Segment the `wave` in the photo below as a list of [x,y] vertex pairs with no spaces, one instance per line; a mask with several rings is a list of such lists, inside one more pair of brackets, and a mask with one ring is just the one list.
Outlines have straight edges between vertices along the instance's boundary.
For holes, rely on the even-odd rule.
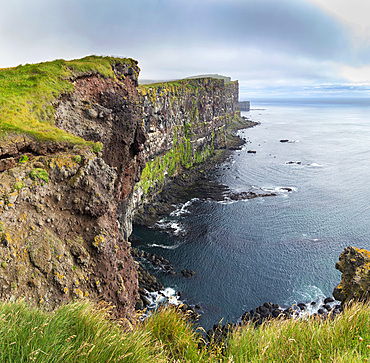
[[154,225],[158,228],[169,232],[170,232],[176,236],[178,236],[186,234],[186,230],[184,226],[184,225],[177,221],[171,220],[165,218],[160,220]]
[[272,193],[282,194],[286,194],[290,192],[296,192],[299,190],[295,187],[282,187],[278,186],[280,187],[275,187],[271,188],[265,187],[260,188],[261,190]]
[[178,293],[174,288],[168,287],[163,290],[159,291],[151,292],[145,290],[147,299],[149,300],[149,304],[146,308],[144,314],[141,315],[139,319],[143,321],[148,317],[151,316],[152,312],[156,310],[161,304],[168,304],[177,306],[183,303],[182,302]]
[[[323,307],[324,301],[326,297],[320,288],[314,285],[308,285],[300,289],[293,291],[294,295],[289,298],[286,303],[287,306],[296,306],[298,315],[299,316],[303,317],[315,314],[317,314],[319,309]],[[306,304],[306,309],[301,312],[297,305],[300,301]],[[327,303],[331,308],[340,303],[340,302],[335,300]]]
[[168,249],[172,250],[178,248],[180,245],[179,244],[170,246],[166,245],[162,245],[153,243],[154,244],[150,244],[147,246],[151,247],[155,247],[164,249]]
[[229,204],[233,204],[238,202],[238,200],[233,200],[227,197],[225,197],[225,199],[221,201],[215,201],[219,204],[227,205]]
[[147,292],[148,299],[150,302],[149,308],[157,307],[160,304],[165,302],[173,305],[177,305],[181,304],[181,302],[177,293],[175,289],[168,287],[163,290],[159,291],[151,292]]
[[323,165],[318,163],[313,163],[308,165],[310,167],[323,167]]
[[194,202],[199,200],[198,198],[194,198],[183,204],[180,204],[176,209],[176,210],[170,213],[170,216],[180,216],[185,214],[189,214],[190,212],[188,209]]

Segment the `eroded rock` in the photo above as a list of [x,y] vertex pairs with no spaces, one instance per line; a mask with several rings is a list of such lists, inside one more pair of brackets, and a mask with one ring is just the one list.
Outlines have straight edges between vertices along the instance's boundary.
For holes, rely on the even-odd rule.
[[340,283],[334,288],[333,295],[335,299],[344,303],[351,301],[349,300],[367,299],[370,291],[370,252],[364,249],[359,249],[355,247],[349,246],[340,254],[339,261],[336,263],[335,268],[342,272],[342,278]]

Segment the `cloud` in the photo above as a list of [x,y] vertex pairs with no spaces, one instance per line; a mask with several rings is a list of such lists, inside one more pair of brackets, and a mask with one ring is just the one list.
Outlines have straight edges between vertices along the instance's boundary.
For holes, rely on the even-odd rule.
[[340,73],[342,77],[352,82],[357,83],[370,83],[370,65],[359,67],[348,66],[348,65],[342,67]]
[[143,78],[158,79],[179,78],[200,73],[223,73],[253,87],[294,83],[305,84],[336,82],[353,79],[356,65],[366,69],[370,48],[361,37],[356,37],[353,26],[341,19],[338,14],[323,7],[324,0],[134,0],[40,0],[33,2],[26,0],[8,1],[0,0],[0,51],[1,55],[0,66],[4,67],[59,58],[71,59],[91,54],[125,56],[138,59]]

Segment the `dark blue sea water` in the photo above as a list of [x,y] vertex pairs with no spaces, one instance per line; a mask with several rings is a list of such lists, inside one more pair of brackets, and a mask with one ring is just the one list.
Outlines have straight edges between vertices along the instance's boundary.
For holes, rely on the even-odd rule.
[[[204,308],[200,324],[207,328],[222,319],[226,321],[235,320],[244,312],[269,301],[283,305],[290,305],[296,302],[305,302],[331,295],[333,288],[340,280],[340,274],[334,267],[342,250],[349,245],[370,249],[370,102],[366,100],[311,100],[285,101],[281,100],[252,103],[252,111],[242,114],[261,124],[253,128],[241,131],[240,135],[248,141],[241,151],[235,151],[227,161],[216,170],[215,179],[227,185],[235,192],[248,191],[252,188],[275,191],[277,196],[238,201],[233,203],[195,200],[177,208],[177,212],[162,221],[162,226],[172,224],[177,230],[173,232],[137,227],[134,231],[134,236],[143,240],[139,247],[163,256],[171,261],[177,271],[186,268],[194,270],[196,274],[192,279],[185,279],[181,275],[173,277],[158,273],[158,277],[165,285],[179,289],[188,303],[199,304]],[[255,149],[256,155],[246,152]],[[291,142],[280,143],[281,138]],[[290,192],[280,188],[291,188]]]

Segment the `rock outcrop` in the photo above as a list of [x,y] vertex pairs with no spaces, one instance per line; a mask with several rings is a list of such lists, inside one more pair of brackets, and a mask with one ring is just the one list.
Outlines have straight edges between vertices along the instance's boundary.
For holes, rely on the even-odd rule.
[[105,301],[113,305],[117,317],[130,320],[135,316],[134,308],[138,291],[137,266],[130,253],[130,246],[126,239],[131,231],[131,211],[125,207],[131,203],[134,185],[139,179],[145,163],[142,153],[145,136],[142,124],[142,110],[137,80],[139,69],[136,61],[129,59],[111,60],[113,77],[108,77],[95,70],[74,71],[70,79],[73,86],[71,91],[63,93],[52,101],[55,123],[57,127],[90,143],[76,145],[63,141],[38,140],[27,134],[8,134],[0,140],[0,228],[0,298],[24,298],[51,308],[75,298],[89,298]]
[[341,254],[339,258],[339,262],[337,262],[335,267],[342,273],[342,278],[340,283],[334,288],[333,295],[335,299],[344,303],[354,300],[363,300],[368,298],[370,290],[370,252],[364,249],[359,249],[351,246],[346,248]]

